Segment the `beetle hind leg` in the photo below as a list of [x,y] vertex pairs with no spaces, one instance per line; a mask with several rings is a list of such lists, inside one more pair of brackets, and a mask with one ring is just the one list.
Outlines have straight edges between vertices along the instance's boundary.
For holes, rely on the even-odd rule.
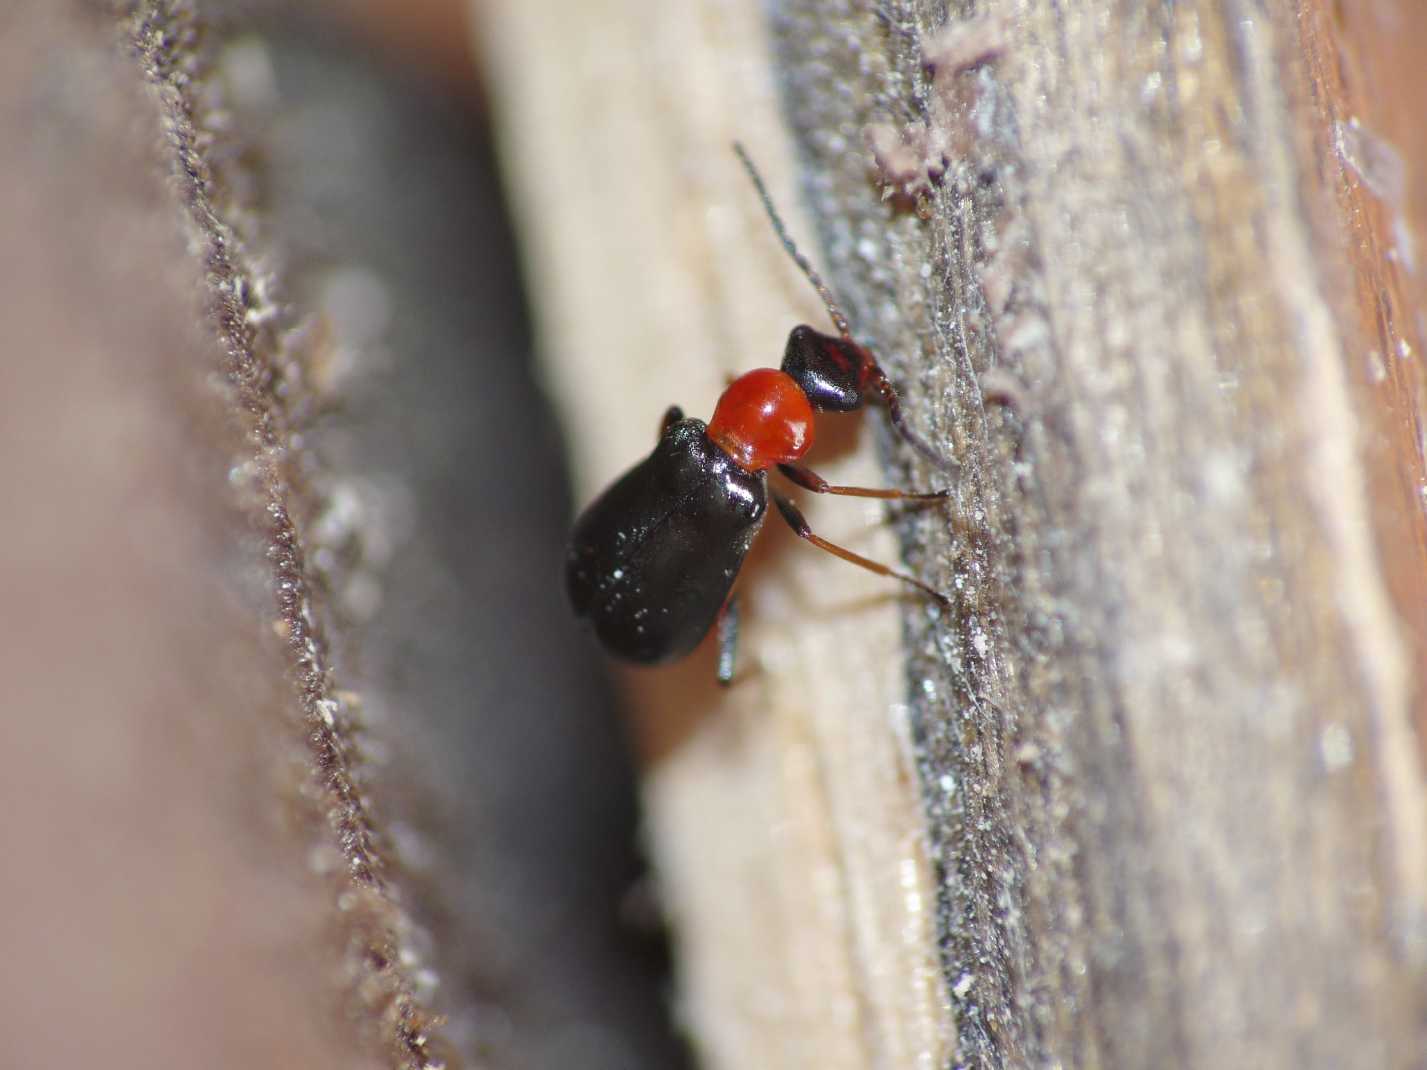
[[736,665],[736,651],[739,626],[739,599],[737,593],[733,593],[720,609],[715,626],[718,648],[716,679],[720,685],[726,687],[730,685],[734,676]]
[[917,588],[944,606],[950,606],[950,598],[914,577],[867,558],[821,537],[812,532],[802,513],[791,500],[773,491],[772,496],[783,518],[798,536],[821,549],[850,563],[879,575],[898,580]]

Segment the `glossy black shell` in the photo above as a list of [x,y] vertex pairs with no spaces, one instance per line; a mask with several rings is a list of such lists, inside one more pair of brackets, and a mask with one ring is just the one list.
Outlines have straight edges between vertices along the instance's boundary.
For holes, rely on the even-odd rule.
[[806,325],[799,325],[792,330],[787,341],[781,369],[797,382],[817,412],[850,412],[862,407],[867,366],[870,358],[865,350],[848,340],[821,333]]
[[568,553],[566,573],[567,592],[577,615],[590,621],[604,647],[621,658],[648,664],[674,660],[688,654],[711,628],[767,511],[766,475],[746,472],[708,438],[704,422],[687,418],[668,427],[650,456],[630,470],[594,501],[576,521]]

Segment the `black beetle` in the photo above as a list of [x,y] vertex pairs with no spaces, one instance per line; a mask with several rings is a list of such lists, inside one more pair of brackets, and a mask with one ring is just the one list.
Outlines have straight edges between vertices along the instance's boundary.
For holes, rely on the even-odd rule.
[[[897,394],[870,352],[852,340],[848,324],[824,283],[789,238],[761,179],[742,147],[735,145],[781,241],[823,299],[840,336],[827,335],[803,324],[791,330],[780,369],[757,369],[735,379],[721,396],[710,424],[684,416],[676,406],[667,412],[655,450],[600,495],[576,521],[567,555],[566,585],[576,616],[590,620],[601,643],[615,656],[645,664],[668,662],[688,655],[717,623],[720,633],[719,681],[731,681],[737,627],[736,604],[729,594],[751,543],[762,526],[768,502],[767,468],[775,466],[791,481],[814,492],[891,499],[931,500],[946,497],[947,490],[926,493],[834,486],[797,463],[812,444],[814,412],[851,412],[870,400],[883,405],[900,434],[942,468],[951,466],[905,425]],[[944,604],[947,598],[922,582],[826,541],[812,532],[794,502],[774,490],[773,497],[781,515],[799,536],[854,564],[913,585]]]

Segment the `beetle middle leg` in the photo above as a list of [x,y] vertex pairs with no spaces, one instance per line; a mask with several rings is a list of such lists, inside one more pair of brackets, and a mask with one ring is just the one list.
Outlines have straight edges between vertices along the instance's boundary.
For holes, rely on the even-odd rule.
[[833,485],[806,467],[794,464],[781,464],[777,467],[786,478],[805,489],[818,493],[890,500],[932,501],[948,498],[950,489],[925,492]]
[[876,574],[895,579],[916,587],[945,606],[951,605],[948,597],[916,578],[869,559],[825,539],[813,533],[801,512],[791,500],[775,491],[772,496],[782,517],[799,537],[833,555]]

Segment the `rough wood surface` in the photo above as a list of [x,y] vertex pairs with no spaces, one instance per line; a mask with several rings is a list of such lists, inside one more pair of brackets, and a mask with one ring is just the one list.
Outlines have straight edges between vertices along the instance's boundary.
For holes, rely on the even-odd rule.
[[271,259],[254,251],[255,218],[233,180],[240,151],[214,49],[187,0],[96,5],[80,1],[10,4],[0,18],[3,272],[0,484],[6,505],[0,578],[7,613],[1,645],[6,877],[0,909],[7,959],[3,982],[8,1066],[435,1066],[440,1060],[430,986],[390,840],[372,814],[357,733],[359,700],[333,665],[326,571],[312,560],[336,561],[330,499],[308,482],[316,468],[301,436],[335,359],[328,338],[281,301]]
[[275,611],[257,538],[243,538],[256,514],[236,507],[230,478],[251,447],[213,384],[224,361],[182,201],[166,178],[178,169],[133,39],[93,4],[43,2],[7,5],[0,39],[0,482],[4,519],[0,550],[0,804],[4,808],[0,991],[7,1066],[129,1067],[381,1066],[386,1044],[363,1044],[343,1013],[357,980],[345,968],[380,925],[355,897],[339,912],[338,896],[351,891],[311,786],[283,645],[273,639]]
[[[1412,246],[1414,195],[1371,116],[1411,131],[1352,80],[1377,66],[1353,49],[1418,16],[1391,2],[1352,16],[1318,3],[1195,2],[836,3],[782,0],[765,44],[753,5],[592,5],[544,18],[517,4],[488,4],[488,49],[556,395],[564,401],[587,492],[645,449],[665,403],[706,410],[724,371],[775,360],[788,315],[811,307],[779,263],[723,146],[745,139],[790,202],[782,118],[796,139],[800,190],[858,335],[875,346],[903,385],[913,415],[962,458],[955,509],[902,522],[911,561],[957,598],[949,619],[907,607],[908,666],[899,689],[880,690],[894,654],[856,576],[778,546],[754,571],[752,678],[721,701],[707,684],[708,662],[630,684],[656,738],[650,774],[653,838],[681,943],[685,1008],[711,1065],[1414,1066],[1427,1043],[1427,808],[1422,771],[1424,569],[1421,288]],[[934,857],[940,984],[930,991],[918,961],[921,842]],[[912,754],[920,777],[920,812],[874,771]],[[895,449],[890,479],[923,482],[928,473]],[[905,941],[893,959],[863,953],[889,930]],[[942,1049],[941,1001],[950,1006],[956,1038]],[[880,200],[877,178],[896,182],[903,196]]]

